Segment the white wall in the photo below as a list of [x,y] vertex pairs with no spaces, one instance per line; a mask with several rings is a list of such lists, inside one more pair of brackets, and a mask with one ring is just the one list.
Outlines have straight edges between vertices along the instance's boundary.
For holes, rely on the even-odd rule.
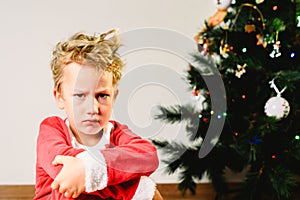
[[[184,52],[197,47],[193,42],[193,37],[204,25],[204,20],[215,13],[215,9],[210,0],[123,0],[87,0],[83,1],[73,0],[53,0],[49,1],[27,0],[11,0],[1,2],[0,11],[1,37],[0,42],[0,56],[1,76],[0,80],[1,94],[0,102],[1,116],[1,131],[0,150],[1,154],[0,175],[0,184],[34,184],[35,174],[35,144],[40,121],[48,115],[63,115],[56,106],[52,94],[52,88],[53,84],[49,67],[51,52],[57,42],[66,39],[74,33],[80,31],[91,33],[107,31],[112,28],[119,28],[124,40],[124,46],[123,55],[127,63],[123,80],[120,84],[120,94],[113,117],[122,122],[129,124],[133,130],[148,138],[154,137],[184,140],[178,131],[184,129],[184,125],[165,126],[153,118],[156,104],[171,105],[175,103],[182,103],[192,100],[192,94],[186,90],[188,85],[184,82],[184,71],[188,69],[188,61],[183,54],[187,54],[192,52]],[[146,27],[154,27],[162,31],[156,36],[158,43],[149,49],[146,44],[142,44],[141,48],[133,47],[126,43],[137,42],[130,36],[136,36],[138,40],[148,35],[138,35],[140,29],[145,30]],[[163,164],[153,177],[157,182],[176,182],[176,176],[166,176],[163,172]],[[160,45],[168,39],[167,45],[161,49]],[[182,46],[175,46],[186,40],[190,40]],[[148,33],[154,33],[155,29],[148,29]],[[154,69],[144,73],[142,69]],[[178,49],[183,51],[176,54]],[[170,37],[165,38],[170,33]]]

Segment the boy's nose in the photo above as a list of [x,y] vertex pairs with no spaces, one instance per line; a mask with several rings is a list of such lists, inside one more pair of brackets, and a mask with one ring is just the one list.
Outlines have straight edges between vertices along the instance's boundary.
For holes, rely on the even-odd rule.
[[94,115],[95,114],[99,114],[100,110],[100,106],[98,105],[100,105],[96,98],[93,98],[91,102],[90,107],[89,114]]

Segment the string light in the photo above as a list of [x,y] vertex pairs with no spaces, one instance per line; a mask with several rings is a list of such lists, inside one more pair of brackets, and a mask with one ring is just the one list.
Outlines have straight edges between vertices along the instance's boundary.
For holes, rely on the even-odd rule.
[[296,140],[299,140],[300,138],[299,134],[298,136],[297,134],[295,137]]
[[210,120],[208,118],[204,117],[203,120],[204,123],[206,123]]
[[276,155],[272,155],[271,157],[272,159],[276,159],[278,157]]
[[254,135],[252,139],[247,139],[246,142],[251,144],[251,148],[255,148],[254,145],[257,145],[261,143],[261,141],[257,135],[255,135],[255,137]]
[[[225,112],[221,113],[223,114],[218,114],[217,117],[219,119],[223,118],[221,117],[226,117],[227,115],[227,113]],[[205,117],[204,119],[202,114],[199,114],[198,117],[199,119],[203,118],[203,121],[206,122],[208,121],[208,118]],[[211,115],[214,115],[215,113],[212,109],[210,112]]]
[[198,96],[199,95],[199,91],[195,89],[193,92],[194,97],[195,96]]
[[294,58],[295,57],[295,53],[293,51],[290,55],[291,58]]
[[242,96],[242,99],[246,99],[246,95],[244,93]]

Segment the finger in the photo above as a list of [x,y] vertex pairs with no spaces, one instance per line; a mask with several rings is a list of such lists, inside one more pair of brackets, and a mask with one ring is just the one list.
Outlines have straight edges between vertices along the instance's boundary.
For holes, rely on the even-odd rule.
[[59,188],[59,185],[57,181],[55,180],[54,180],[51,185],[51,187],[54,191],[55,190]]
[[52,162],[53,165],[64,164],[68,157],[69,156],[57,155]]
[[74,197],[74,199],[78,197],[81,193],[82,192],[76,191],[75,191],[72,196],[73,199]]
[[70,195],[70,194],[67,190],[64,194],[65,197],[69,198],[73,195]]
[[57,155],[52,162],[53,165],[56,165],[61,164],[61,157],[60,159],[61,155]]
[[64,194],[68,191],[67,190],[65,187],[61,186],[59,188],[59,192],[64,195],[66,195]]

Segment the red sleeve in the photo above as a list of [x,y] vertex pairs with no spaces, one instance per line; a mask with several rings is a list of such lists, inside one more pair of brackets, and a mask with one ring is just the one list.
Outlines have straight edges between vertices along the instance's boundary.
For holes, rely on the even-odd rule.
[[[120,192],[123,187],[127,190],[126,194],[132,197],[139,182],[140,175],[149,175],[158,167],[158,160],[155,147],[148,141],[142,139],[130,131],[127,126],[121,125],[115,122],[111,122],[114,124],[114,130],[111,135],[111,142],[114,146],[101,151],[105,159],[107,164],[108,182],[107,187],[100,191],[96,191],[92,196],[95,195],[99,197],[108,197],[112,195],[125,195],[125,193]],[[51,164],[56,155],[64,155],[75,156],[85,150],[81,149],[76,149],[72,147],[70,136],[65,122],[60,117],[51,117],[46,119],[41,123],[37,143],[37,160],[36,195],[35,199],[65,199],[58,191],[52,191],[50,186],[53,180],[60,171],[62,167],[61,165],[55,166]],[[129,195],[127,187],[131,188],[131,193]],[[81,196],[87,195],[84,192]]]
[[51,164],[56,155],[75,156],[79,153],[85,150],[81,149],[77,149],[73,148],[71,144],[70,137],[67,126],[61,118],[57,117],[49,117],[42,122],[40,126],[39,133],[37,141],[37,162],[39,166],[43,168],[48,175],[53,179],[54,179],[61,169],[62,165],[55,166]]
[[[40,125],[39,134],[37,140],[37,155],[36,178],[36,182],[35,186],[36,188],[34,200],[70,200],[74,198],[67,198],[57,190],[52,190],[51,185],[53,180],[61,170],[62,165],[54,166],[51,164],[56,155],[64,155],[75,156],[83,151],[83,149],[76,149],[72,147],[71,141],[68,128],[65,123],[61,118],[57,117],[50,117],[42,121]],[[112,197],[115,199],[128,199],[132,198],[137,187],[140,179],[136,179],[129,182],[119,184],[107,187],[100,191],[96,191],[91,194],[82,193],[77,199],[79,200],[84,199],[95,200],[100,198],[103,199],[109,199]]]
[[108,185],[113,185],[140,177],[144,175],[148,176],[156,170],[158,166],[158,158],[156,149],[153,144],[149,141],[141,138],[133,133],[126,125],[122,125],[114,121],[110,121],[114,124],[114,129],[111,135],[111,141],[113,145],[111,148],[107,148],[101,151],[106,161],[108,177]]

